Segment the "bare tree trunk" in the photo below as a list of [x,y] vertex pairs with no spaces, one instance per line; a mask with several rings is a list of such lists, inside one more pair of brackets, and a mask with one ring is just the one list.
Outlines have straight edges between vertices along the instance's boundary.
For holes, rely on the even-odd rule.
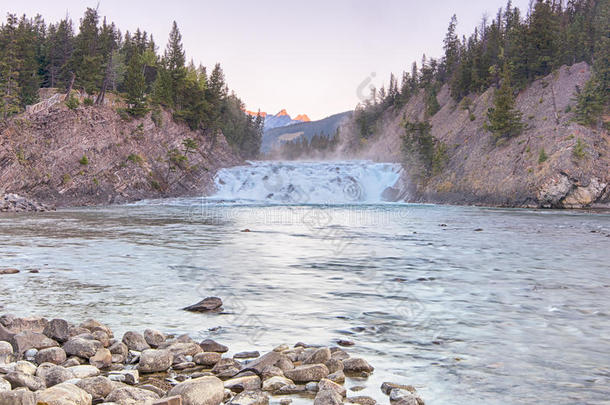
[[70,96],[73,86],[75,79],[75,75],[72,71],[71,73],[71,78],[69,86],[68,86],[65,98],[65,100],[68,100]]

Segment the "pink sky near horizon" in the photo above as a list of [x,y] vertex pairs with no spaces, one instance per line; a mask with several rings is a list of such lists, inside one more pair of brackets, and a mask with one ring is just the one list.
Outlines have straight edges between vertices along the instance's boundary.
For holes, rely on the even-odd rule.
[[[472,0],[468,2],[445,0],[418,1],[402,0],[371,1],[367,0],[314,0],[306,2],[261,0],[256,2],[227,1],[178,1],[170,2],[99,0],[100,14],[115,22],[122,32],[133,31],[138,27],[153,34],[160,52],[164,50],[172,21],[176,20],[182,33],[187,58],[210,67],[219,61],[223,67],[229,87],[236,92],[250,110],[259,110],[274,114],[284,108],[293,116],[306,113],[311,119],[320,119],[332,114],[353,109],[360,100],[359,86],[365,81],[378,87],[388,81],[391,71],[399,75],[404,70],[409,70],[413,61],[420,63],[423,52],[429,57],[441,57],[442,43],[451,16],[457,13],[459,34],[469,35],[485,13],[493,18],[499,8],[505,6],[507,0]],[[23,0],[19,2],[1,1],[0,10],[3,19],[8,12],[33,16],[39,12],[47,22],[56,22],[68,13],[76,27],[86,7],[95,7],[98,1],[61,0],[52,2],[39,0]],[[513,4],[526,13],[529,0],[513,0]]]

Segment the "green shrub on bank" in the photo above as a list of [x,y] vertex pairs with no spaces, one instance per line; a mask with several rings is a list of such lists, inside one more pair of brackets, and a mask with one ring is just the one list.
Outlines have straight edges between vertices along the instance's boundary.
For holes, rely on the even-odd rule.
[[80,102],[78,98],[71,94],[68,99],[68,100],[65,101],[65,104],[69,109],[74,110],[78,108],[80,104]]

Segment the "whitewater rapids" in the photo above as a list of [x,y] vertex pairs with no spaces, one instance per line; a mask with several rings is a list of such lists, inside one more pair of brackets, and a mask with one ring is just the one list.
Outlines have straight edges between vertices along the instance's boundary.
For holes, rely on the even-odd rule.
[[395,187],[401,175],[402,168],[399,164],[364,161],[300,162],[272,161],[252,161],[247,165],[221,169],[215,177],[217,192],[212,198],[226,201],[292,204],[374,204],[392,200],[397,191]]

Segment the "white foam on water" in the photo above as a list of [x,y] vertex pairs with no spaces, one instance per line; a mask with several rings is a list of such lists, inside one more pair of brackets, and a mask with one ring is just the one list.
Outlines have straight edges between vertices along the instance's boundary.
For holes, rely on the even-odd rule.
[[400,177],[402,168],[399,164],[389,163],[376,163],[368,161],[302,162],[274,161],[251,161],[249,165],[220,169],[215,178],[217,193],[210,198],[228,201],[244,202],[291,204],[372,204],[384,202],[384,192],[387,188],[395,186]]

